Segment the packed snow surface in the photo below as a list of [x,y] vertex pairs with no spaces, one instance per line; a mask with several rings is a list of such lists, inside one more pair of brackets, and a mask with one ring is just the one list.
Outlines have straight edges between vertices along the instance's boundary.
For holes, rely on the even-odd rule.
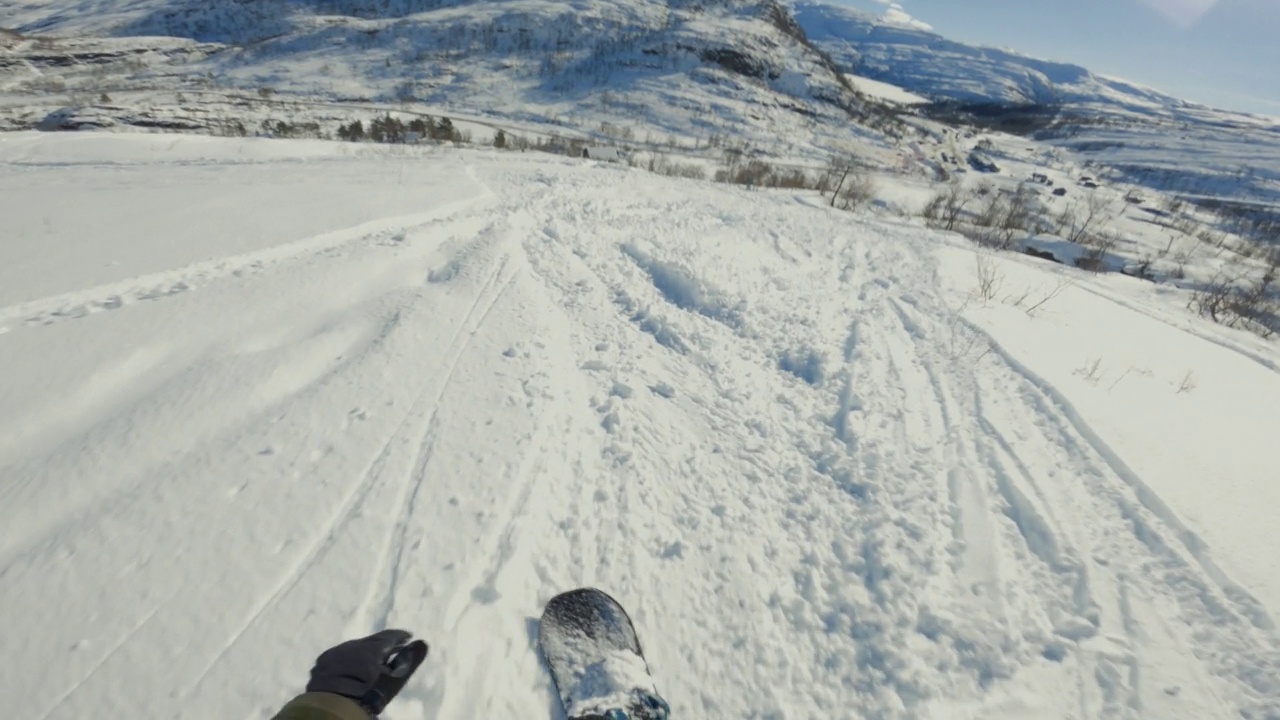
[[386,715],[394,720],[561,716],[534,644],[542,605],[557,592],[585,584],[605,588],[631,611],[657,685],[679,718],[1280,718],[1280,572],[1273,518],[1280,501],[1280,372],[1276,348],[1190,317],[1178,290],[1012,256],[978,256],[966,242],[903,220],[840,213],[810,194],[743,190],[540,155],[288,141],[19,133],[0,138],[0,316],[0,704],[34,720],[98,717],[266,718],[302,686],[313,657],[332,643],[390,625],[408,628],[430,641],[433,653]]

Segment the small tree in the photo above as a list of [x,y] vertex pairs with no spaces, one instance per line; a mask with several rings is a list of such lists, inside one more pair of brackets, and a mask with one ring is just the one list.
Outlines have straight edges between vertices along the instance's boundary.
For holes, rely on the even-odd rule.
[[832,156],[828,161],[827,169],[819,183],[819,191],[823,193],[829,190],[832,194],[830,204],[834,208],[844,188],[846,182],[857,169],[857,164],[853,157],[847,156]]
[[876,186],[870,175],[857,171],[853,171],[846,176],[841,184],[841,189],[832,197],[840,200],[839,206],[845,210],[853,210],[863,207],[875,199]]
[[403,143],[406,138],[406,127],[404,123],[397,118],[388,115],[386,118],[388,138],[388,142]]
[[974,198],[974,193],[965,190],[958,178],[947,183],[946,187],[935,195],[926,206],[923,213],[927,223],[931,227],[948,231],[954,230],[965,208]]
[[386,141],[386,130],[384,122],[381,118],[376,118],[370,122],[367,135],[372,142],[381,143]]
[[1074,202],[1065,208],[1057,220],[1060,235],[1071,242],[1082,244],[1088,244],[1101,227],[1111,222],[1115,216],[1112,201],[1107,197],[1097,192],[1089,194],[1082,209],[1079,202]]
[[982,244],[1002,249],[1008,249],[1012,247],[1016,238],[1031,229],[1034,216],[1032,201],[1033,197],[1029,188],[1021,184],[1012,194],[988,189],[985,193],[980,190],[978,194],[986,198],[986,204],[979,207],[975,222],[977,226],[972,238]]
[[498,129],[495,135],[493,142],[494,148],[505,149],[507,146],[507,138],[504,131],[502,129]]
[[353,142],[362,140],[365,136],[365,131],[361,120],[356,120],[345,126],[340,126],[338,132],[340,138]]
[[447,141],[454,140],[456,131],[450,119],[446,117],[442,117],[436,122],[431,134],[432,140]]

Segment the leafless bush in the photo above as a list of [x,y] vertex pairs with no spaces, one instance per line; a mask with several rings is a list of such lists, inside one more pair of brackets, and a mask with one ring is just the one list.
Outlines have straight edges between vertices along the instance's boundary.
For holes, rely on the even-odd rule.
[[1098,232],[1087,235],[1085,245],[1088,249],[1086,253],[1076,260],[1076,267],[1093,272],[1101,272],[1107,269],[1106,262],[1107,257],[1119,242],[1119,238],[1114,232]]
[[985,199],[979,204],[973,226],[963,230],[970,238],[983,245],[1000,249],[1011,249],[1019,237],[1024,235],[1033,227],[1035,216],[1032,193],[1024,184],[1011,193],[995,191],[988,188],[985,194],[979,191],[979,196]]
[[1188,370],[1181,380],[1175,394],[1189,393],[1197,387],[1196,379],[1192,370]]
[[1101,357],[1087,360],[1084,365],[1074,370],[1073,374],[1081,377],[1090,384],[1097,385],[1103,376],[1100,365]]
[[[1060,278],[1054,288],[1026,308],[1024,312],[1030,317],[1034,318],[1037,311],[1051,301],[1056,298],[1069,288],[1075,285],[1075,279]],[[1029,290],[1015,306],[1019,306],[1030,294]]]
[[954,230],[962,216],[965,207],[975,199],[974,192],[965,189],[957,178],[951,181],[931,199],[924,209],[923,214],[927,224],[931,227],[948,231]]
[[61,93],[66,91],[67,86],[65,81],[60,77],[49,75],[42,75],[27,82],[25,87],[31,91],[49,93]]
[[980,252],[975,255],[977,284],[979,296],[985,301],[989,301],[993,299],[1003,283],[1003,276],[998,273],[993,258],[984,252]]
[[684,163],[673,161],[667,156],[663,154],[654,154],[649,157],[646,168],[648,171],[670,177],[679,177],[700,180],[706,179],[706,170],[702,165],[695,163]]
[[1271,248],[1267,263],[1261,274],[1251,273],[1235,264],[1221,272],[1210,282],[1194,293],[1189,304],[1191,308],[1215,321],[1228,327],[1247,329],[1265,338],[1272,336],[1280,329],[1280,287],[1276,282],[1280,277],[1280,248]]
[[1057,219],[1058,235],[1074,243],[1090,245],[1093,235],[1097,234],[1100,228],[1110,223],[1116,216],[1113,200],[1109,197],[1098,192],[1089,193],[1083,204],[1077,201],[1065,207]]
[[726,167],[717,170],[714,177],[715,181],[757,187],[794,188],[811,188],[813,184],[805,173],[799,170],[783,171],[761,160],[750,160],[745,163],[733,163]]
[[876,185],[870,176],[860,172],[851,172],[843,181],[840,187],[833,195],[834,204],[844,210],[853,210],[863,207],[875,199]]

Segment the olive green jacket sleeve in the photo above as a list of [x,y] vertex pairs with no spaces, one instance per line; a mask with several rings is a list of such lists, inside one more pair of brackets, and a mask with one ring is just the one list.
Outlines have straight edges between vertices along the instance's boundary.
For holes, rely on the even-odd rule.
[[298,696],[284,706],[272,720],[370,720],[369,714],[354,701],[346,697],[330,693],[312,692]]

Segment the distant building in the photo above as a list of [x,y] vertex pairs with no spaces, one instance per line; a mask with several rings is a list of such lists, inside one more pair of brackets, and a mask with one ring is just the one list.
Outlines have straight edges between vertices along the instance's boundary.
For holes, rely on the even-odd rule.
[[624,159],[619,149],[611,147],[595,146],[588,146],[583,148],[581,156],[585,159],[590,159],[608,162],[620,162]]

